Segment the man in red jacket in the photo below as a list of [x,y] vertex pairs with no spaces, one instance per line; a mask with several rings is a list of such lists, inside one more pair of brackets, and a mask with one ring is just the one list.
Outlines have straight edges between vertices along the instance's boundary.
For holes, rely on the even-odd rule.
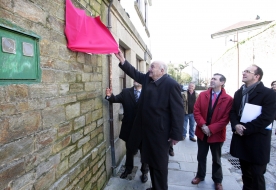
[[233,100],[232,97],[227,94],[223,88],[226,81],[226,79],[222,74],[216,73],[212,78],[210,83],[210,87],[208,90],[201,93],[200,94],[194,106],[194,117],[197,124],[195,133],[198,139],[198,155],[197,153],[198,167],[196,177],[192,180],[192,184],[197,184],[204,180],[206,173],[206,164],[207,156],[209,149],[211,150],[213,163],[212,164],[212,178],[215,184],[215,190],[223,190],[222,181],[223,177],[221,165],[221,148],[226,138],[226,127],[229,121],[229,112],[230,112]]

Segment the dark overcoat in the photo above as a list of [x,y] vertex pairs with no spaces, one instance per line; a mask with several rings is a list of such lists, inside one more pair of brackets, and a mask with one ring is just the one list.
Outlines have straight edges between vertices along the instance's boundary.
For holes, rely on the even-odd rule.
[[138,105],[137,107],[139,100],[137,103],[135,100],[134,91],[134,87],[130,88],[127,88],[123,89],[121,93],[115,96],[112,94],[107,100],[112,103],[121,103],[123,107],[124,112],[123,114],[124,116],[122,120],[121,130],[120,131],[119,138],[127,142],[130,134],[137,111]]
[[[270,89],[265,87],[262,82],[257,85],[253,92],[249,96],[248,103],[260,106],[262,106],[262,110],[260,115],[255,119],[250,122],[244,123],[240,122],[239,110],[242,99],[242,87],[237,91],[234,96],[234,102],[232,108],[230,112],[230,120],[233,132],[230,149],[230,154],[233,156],[252,163],[261,165],[269,163],[270,159],[271,139],[271,130],[265,129],[268,126],[273,122],[275,114],[276,108],[276,95],[274,91]],[[241,124],[245,126],[244,135],[242,136],[235,134],[235,127],[237,124]]]
[[129,149],[136,150],[138,146],[142,143],[142,154],[141,161],[158,170],[168,170],[168,162],[169,138],[180,141],[182,139],[184,119],[184,110],[180,87],[178,83],[166,74],[155,82],[149,77],[149,73],[143,74],[138,71],[129,63],[126,60],[123,65],[119,64],[123,71],[132,78],[143,86],[143,89],[139,99],[141,99],[138,108],[137,116],[136,116],[129,140]]

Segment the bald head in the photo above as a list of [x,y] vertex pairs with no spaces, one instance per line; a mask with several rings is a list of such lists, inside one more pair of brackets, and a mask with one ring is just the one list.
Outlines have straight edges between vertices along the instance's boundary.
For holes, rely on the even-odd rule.
[[154,61],[150,66],[149,71],[149,75],[154,81],[158,79],[163,76],[163,75],[167,73],[167,65],[162,61]]

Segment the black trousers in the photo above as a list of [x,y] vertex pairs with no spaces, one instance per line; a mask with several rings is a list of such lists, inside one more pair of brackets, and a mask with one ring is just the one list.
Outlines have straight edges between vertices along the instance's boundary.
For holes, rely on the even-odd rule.
[[207,157],[209,149],[210,148],[212,156],[212,178],[215,184],[216,183],[221,183],[223,179],[222,169],[221,164],[221,150],[223,143],[223,142],[212,143],[208,143],[207,141],[207,137],[205,134],[203,141],[198,138],[197,142],[198,146],[198,152],[197,156],[198,164],[198,168],[196,176],[201,179],[204,179],[206,175],[206,165]]
[[149,166],[150,174],[152,185],[152,189],[155,190],[168,190],[168,170],[159,170],[152,168],[154,167]]
[[[134,157],[135,153],[132,152],[127,149],[127,145],[126,148],[126,157],[125,168],[128,172],[129,170],[129,174],[131,172],[134,166]],[[142,163],[140,171],[143,173],[141,174],[147,174],[149,170],[149,167],[147,163]],[[138,149],[140,150],[140,154],[142,154],[141,147]]]
[[266,188],[264,175],[266,171],[267,164],[261,165],[254,164],[246,161],[244,160],[239,159],[242,173],[243,185],[243,190],[265,190]]

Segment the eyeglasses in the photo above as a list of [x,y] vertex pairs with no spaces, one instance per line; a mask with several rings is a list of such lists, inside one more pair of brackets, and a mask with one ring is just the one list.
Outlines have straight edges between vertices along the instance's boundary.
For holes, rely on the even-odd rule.
[[255,72],[247,70],[242,71],[242,74],[245,73],[246,73],[249,74],[247,73],[255,74]]

